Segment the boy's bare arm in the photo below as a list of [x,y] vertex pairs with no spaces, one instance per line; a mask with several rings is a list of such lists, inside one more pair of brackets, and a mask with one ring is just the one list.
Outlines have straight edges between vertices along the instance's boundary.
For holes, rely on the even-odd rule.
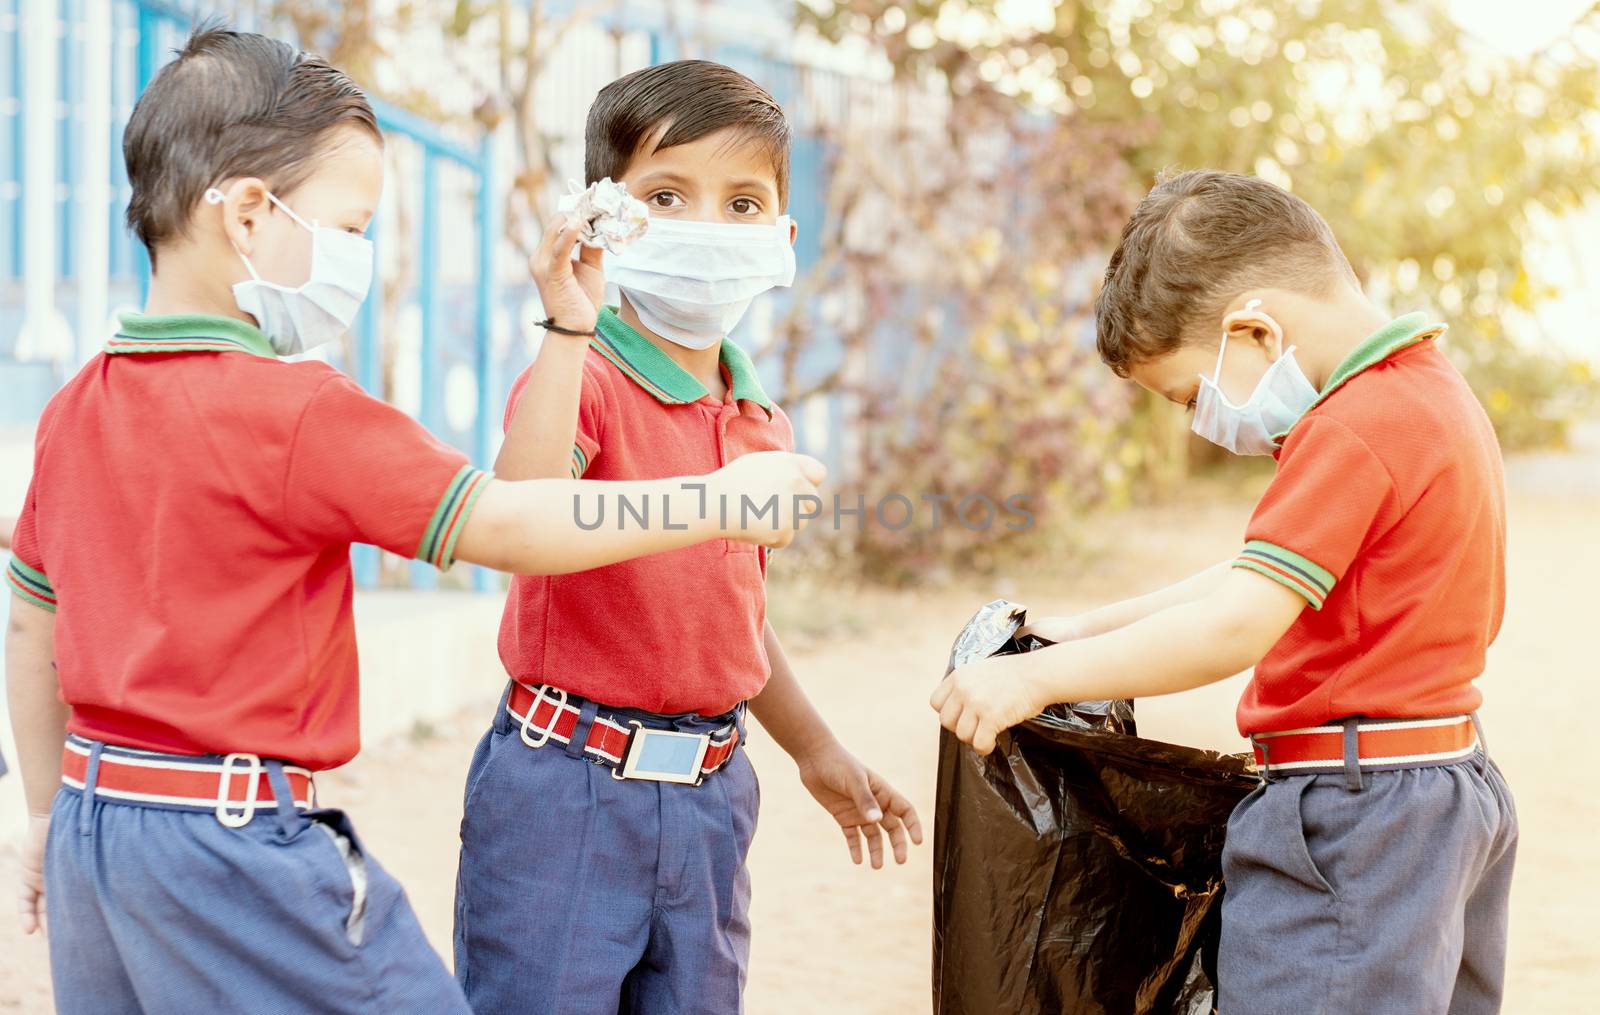
[[583,370],[587,347],[587,341],[548,332],[531,370],[528,382],[519,399],[494,467],[496,475],[506,480],[557,479],[571,477],[572,449],[575,441]]
[[61,700],[54,662],[54,613],[13,596],[6,636],[5,661],[8,703],[30,822],[22,846],[18,906],[23,933],[31,933],[41,926],[44,910],[43,853],[53,798],[60,787],[62,750],[69,710]]
[[921,823],[912,804],[877,774],[864,766],[841,745],[806,695],[769,620],[764,625],[763,639],[772,672],[764,689],[750,701],[750,709],[766,731],[795,760],[803,784],[842,828],[853,862],[862,863],[862,836],[866,838],[871,864],[875,869],[883,867],[883,832],[887,831],[896,863],[905,863],[909,855],[908,841],[922,843]]
[[67,706],[61,701],[54,661],[54,613],[13,596],[7,632],[5,656],[8,705],[17,746],[25,796],[30,814],[48,816],[54,796],[60,785],[60,762],[68,714]]
[[983,754],[993,750],[996,735],[1056,702],[1145,697],[1177,692],[1215,682],[1254,666],[1281,637],[1307,605],[1305,599],[1275,581],[1244,569],[1230,569],[1214,592],[1198,600],[1181,603],[1111,632],[1023,654],[981,660],[953,671],[929,699],[944,725]]
[[[615,482],[545,479],[515,482],[490,481],[469,515],[455,548],[455,558],[516,574],[559,574],[590,569],[623,560],[692,545],[713,538],[726,538],[770,546],[787,545],[797,532],[797,498],[816,496],[816,486],[826,476],[823,464],[808,456],[779,452],[763,452],[742,456],[713,474],[651,481]],[[740,508],[744,502],[762,506],[775,499],[779,511],[754,518]],[[645,524],[621,512],[621,500],[627,500],[632,512],[645,512]]]
[[[547,330],[494,465],[497,476],[511,480],[569,477],[572,451],[576,434],[583,369],[589,338]],[[581,246],[578,261],[572,259],[573,248],[579,245],[580,225],[559,215],[548,227],[530,264],[546,313],[555,325],[568,331],[594,331],[604,291],[603,257],[600,248]]]
[[1049,641],[1060,642],[1085,638],[1115,630],[1171,607],[1199,599],[1217,590],[1233,564],[1229,559],[1214,565],[1196,574],[1150,593],[1120,601],[1076,615],[1042,617],[1025,625],[1018,634],[1032,634]]

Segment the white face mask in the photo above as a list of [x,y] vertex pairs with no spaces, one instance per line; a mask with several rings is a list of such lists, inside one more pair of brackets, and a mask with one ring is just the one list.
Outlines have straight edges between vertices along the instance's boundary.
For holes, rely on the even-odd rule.
[[[270,192],[268,198],[312,234],[311,274],[303,284],[291,288],[261,279],[249,258],[235,248],[252,278],[232,286],[238,308],[255,318],[259,329],[268,337],[277,353],[284,356],[300,353],[338,338],[351,326],[370,288],[374,261],[372,241],[358,235],[305,221]],[[220,204],[225,196],[214,187],[204,193],[208,203]]]
[[[1234,315],[1224,320],[1224,330],[1213,378],[1201,376],[1192,429],[1198,435],[1236,454],[1245,455],[1267,455],[1275,450],[1271,437],[1288,430],[1319,397],[1319,393],[1306,376],[1294,357],[1294,347],[1287,348],[1267,369],[1244,404],[1230,402],[1217,384],[1227,342],[1227,328]],[[1281,330],[1271,318],[1261,314],[1277,333],[1281,345]],[[1243,310],[1252,311],[1260,302],[1253,299]]]
[[616,284],[650,331],[690,349],[704,349],[720,342],[738,323],[755,297],[773,287],[792,285],[796,269],[789,216],[782,216],[774,224],[732,224],[653,218],[646,233],[607,260],[607,277]]

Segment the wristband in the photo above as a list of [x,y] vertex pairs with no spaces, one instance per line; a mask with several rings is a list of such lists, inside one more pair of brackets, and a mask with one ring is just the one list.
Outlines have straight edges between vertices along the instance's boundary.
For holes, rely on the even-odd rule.
[[583,331],[565,328],[555,324],[552,317],[548,317],[543,320],[535,322],[535,326],[554,333],[578,337],[596,337],[596,330]]

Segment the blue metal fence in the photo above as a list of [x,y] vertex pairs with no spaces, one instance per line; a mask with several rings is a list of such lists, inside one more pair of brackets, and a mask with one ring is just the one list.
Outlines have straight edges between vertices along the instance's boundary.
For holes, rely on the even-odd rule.
[[[464,448],[475,462],[486,467],[490,459],[494,430],[490,346],[491,317],[496,301],[495,249],[500,235],[492,143],[486,138],[471,147],[453,139],[414,114],[377,100],[373,105],[385,134],[417,146],[421,160],[417,281],[413,295],[420,322],[420,389],[416,415],[430,431]],[[474,270],[465,313],[448,315],[454,327],[447,326],[440,260],[441,171],[448,165],[467,175],[473,192]],[[382,397],[382,342],[379,318],[384,302],[380,280],[357,321],[353,374],[367,390]],[[444,410],[444,384],[453,362],[463,362],[471,372],[474,405],[469,426],[459,428]],[[358,578],[369,585],[378,579],[378,556],[372,547],[360,547],[355,558]],[[437,582],[437,572],[419,563],[411,567],[411,585],[429,588]],[[473,568],[473,587],[487,588],[492,580],[489,572]],[[460,325],[467,325],[466,341],[448,342],[447,337],[461,335]],[[388,238],[375,232],[375,241],[381,244]]]
[[[0,0],[0,284],[11,282],[21,275],[22,255],[21,205],[22,99],[22,50],[20,16],[20,0]],[[9,344],[8,336],[0,335],[0,341]]]

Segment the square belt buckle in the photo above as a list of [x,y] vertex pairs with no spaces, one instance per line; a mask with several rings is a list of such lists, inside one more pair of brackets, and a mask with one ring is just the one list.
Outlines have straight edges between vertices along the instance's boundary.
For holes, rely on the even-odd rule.
[[629,720],[634,729],[620,773],[613,769],[613,777],[620,780],[631,779],[698,785],[702,780],[702,764],[710,744],[710,735],[651,729],[634,720]]

